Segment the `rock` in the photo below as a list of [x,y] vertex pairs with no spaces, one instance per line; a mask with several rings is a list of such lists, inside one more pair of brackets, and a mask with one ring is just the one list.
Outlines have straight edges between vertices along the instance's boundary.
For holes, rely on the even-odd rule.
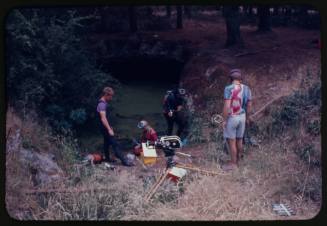
[[37,153],[37,152],[21,148],[19,151],[20,155],[20,160],[23,164],[27,164],[32,171],[33,176],[36,184],[34,185],[43,185],[51,183],[59,180],[63,177],[64,173],[62,170],[54,160],[55,158],[53,154],[47,153]]

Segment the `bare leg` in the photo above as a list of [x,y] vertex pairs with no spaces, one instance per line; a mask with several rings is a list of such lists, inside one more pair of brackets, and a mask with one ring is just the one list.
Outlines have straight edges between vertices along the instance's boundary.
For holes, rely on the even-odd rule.
[[231,157],[231,161],[221,166],[224,171],[227,171],[235,169],[237,166],[237,154],[236,139],[231,139],[227,138],[228,146],[229,146],[229,150]]
[[228,137],[227,141],[228,139],[229,150],[230,148],[231,159],[231,163],[236,164],[237,164],[237,153],[236,140],[234,139],[229,139]]
[[236,140],[237,152],[237,156],[238,158],[237,160],[238,162],[243,154],[243,138],[238,138]]

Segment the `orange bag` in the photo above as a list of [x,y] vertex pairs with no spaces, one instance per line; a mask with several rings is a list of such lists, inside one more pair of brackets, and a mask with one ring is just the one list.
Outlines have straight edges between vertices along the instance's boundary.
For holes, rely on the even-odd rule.
[[103,159],[103,158],[101,154],[94,153],[93,155],[92,153],[93,159],[93,163],[100,163]]

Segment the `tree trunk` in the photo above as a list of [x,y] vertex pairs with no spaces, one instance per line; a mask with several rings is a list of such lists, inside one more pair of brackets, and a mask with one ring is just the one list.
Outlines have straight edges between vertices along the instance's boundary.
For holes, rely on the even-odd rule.
[[291,16],[292,12],[292,10],[291,6],[286,6],[285,13],[286,16]]
[[258,31],[262,32],[266,32],[271,31],[271,24],[270,11],[270,7],[268,6],[259,6],[258,9],[259,22],[258,25]]
[[183,28],[182,17],[182,6],[176,6],[177,14],[177,29],[181,29]]
[[147,6],[146,8],[147,16],[151,16],[153,14],[153,10],[151,6]]
[[242,39],[240,31],[240,22],[239,7],[237,6],[224,6],[223,9],[223,15],[225,18],[227,34],[227,38],[225,46],[227,47],[232,46],[236,46],[243,47],[244,45],[243,39]]
[[273,15],[278,16],[279,14],[279,8],[281,7],[276,6],[274,7],[273,8]]
[[167,6],[166,7],[166,15],[169,19],[171,16],[171,6],[169,5]]
[[300,6],[298,10],[298,12],[296,16],[298,21],[298,23],[300,26],[307,27],[308,23],[310,19],[308,13],[308,9],[310,9],[306,6]]
[[192,10],[191,6],[184,6],[184,13],[187,17],[189,20],[192,16]]
[[97,10],[99,10],[100,18],[100,23],[101,31],[105,32],[107,31],[106,18],[106,8],[102,8],[98,7],[100,8]]
[[133,33],[137,31],[137,22],[136,11],[134,6],[130,6],[128,9],[129,15],[129,21],[130,31]]
[[252,16],[253,14],[253,7],[251,6],[249,6],[248,11],[248,16]]
[[253,10],[253,6],[251,5],[247,5],[245,6],[244,7],[243,14],[248,18],[253,18],[254,16]]

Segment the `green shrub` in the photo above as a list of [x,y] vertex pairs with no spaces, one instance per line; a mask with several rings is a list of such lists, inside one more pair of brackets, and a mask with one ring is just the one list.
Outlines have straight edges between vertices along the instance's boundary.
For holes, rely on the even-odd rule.
[[[297,91],[292,95],[288,97],[283,103],[282,107],[280,109],[276,109],[272,114],[272,121],[271,125],[267,127],[269,135],[276,135],[281,134],[286,128],[290,128],[297,129],[301,121],[311,114],[311,109],[317,105],[320,109],[321,103],[321,83],[317,83],[312,85],[306,90]],[[317,135],[319,130],[317,122],[309,123],[308,130],[314,134],[315,132]]]
[[86,118],[86,113],[85,109],[78,108],[80,109],[72,110],[70,113],[70,119],[77,124],[81,124],[85,122]]
[[119,84],[117,80],[97,68],[94,56],[89,53],[84,46],[88,43],[84,43],[80,30],[84,23],[94,16],[76,16],[76,12],[65,9],[33,9],[26,8],[22,9],[15,9],[11,11],[7,18],[6,25],[7,37],[6,35],[7,52],[6,54],[8,71],[7,80],[8,102],[17,109],[23,111],[26,109],[36,109],[39,114],[48,118],[52,126],[57,130],[69,130],[91,118],[94,111],[94,105],[103,87],[107,85],[118,87]]
[[60,154],[61,158],[58,159],[58,163],[66,169],[72,170],[73,166],[73,164],[77,162],[77,160],[81,160],[81,157],[79,151],[77,139],[73,139],[73,135],[69,132],[66,132],[64,136],[57,136],[57,148]]

